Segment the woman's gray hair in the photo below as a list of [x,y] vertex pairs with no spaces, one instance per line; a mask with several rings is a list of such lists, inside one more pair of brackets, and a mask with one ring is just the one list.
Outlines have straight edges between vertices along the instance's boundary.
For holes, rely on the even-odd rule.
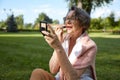
[[90,16],[87,12],[82,9],[78,8],[74,6],[72,6],[69,10],[69,11],[74,10],[75,12],[75,18],[79,20],[80,24],[80,26],[82,26],[85,32],[90,26]]

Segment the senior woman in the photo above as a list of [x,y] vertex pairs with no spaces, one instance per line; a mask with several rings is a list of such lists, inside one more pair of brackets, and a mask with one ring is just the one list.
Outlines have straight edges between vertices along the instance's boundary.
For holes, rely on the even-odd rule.
[[[89,28],[90,24],[90,17],[85,11],[74,6],[72,6],[68,12],[65,18],[64,18],[66,30],[66,34],[64,34],[63,29],[60,27],[58,27],[54,30],[52,29],[50,25],[48,25],[50,29],[50,33],[46,31],[42,31],[42,33],[46,35],[44,37],[46,41],[54,50],[53,54],[49,62],[50,73],[42,69],[36,69],[32,72],[30,80],[96,80],[95,65],[95,60],[97,49],[97,47],[95,43],[88,35],[86,31]],[[51,75],[53,74],[57,74],[55,76]]]

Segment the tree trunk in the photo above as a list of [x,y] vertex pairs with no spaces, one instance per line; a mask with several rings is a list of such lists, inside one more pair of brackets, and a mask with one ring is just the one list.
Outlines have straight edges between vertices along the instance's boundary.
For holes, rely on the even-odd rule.
[[78,0],[78,2],[77,7],[82,9],[82,8],[90,15],[92,7],[92,5],[91,0],[88,1],[88,5],[87,6],[83,4],[82,5],[82,0]]
[[77,7],[82,9],[82,0],[78,0],[78,2]]

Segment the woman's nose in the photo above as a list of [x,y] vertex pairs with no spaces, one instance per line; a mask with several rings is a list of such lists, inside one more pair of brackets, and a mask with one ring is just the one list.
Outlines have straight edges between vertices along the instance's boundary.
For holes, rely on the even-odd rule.
[[68,18],[65,22],[65,23],[70,24],[71,24],[71,20],[69,19]]

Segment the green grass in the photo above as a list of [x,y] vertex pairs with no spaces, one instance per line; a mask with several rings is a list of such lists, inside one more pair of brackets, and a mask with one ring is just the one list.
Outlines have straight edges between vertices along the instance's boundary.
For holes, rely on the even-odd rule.
[[[48,64],[50,58],[52,54],[53,49],[50,48],[41,35],[42,34],[36,33],[30,33],[26,32],[22,33],[21,32],[16,34],[17,33],[6,33],[0,32],[0,80],[29,80],[30,75],[33,69],[38,68],[43,68],[48,71],[49,71]],[[120,78],[119,74],[120,72],[120,35],[113,35],[106,33],[90,33],[90,35],[92,38],[96,43],[98,47],[98,52],[96,58],[96,68],[97,76],[98,80],[119,80]]]
[[90,33],[90,35],[92,38],[96,43],[98,47],[98,50],[96,58],[96,69],[98,80],[119,80],[120,78],[119,73],[120,75],[120,35],[113,35],[109,33]]

